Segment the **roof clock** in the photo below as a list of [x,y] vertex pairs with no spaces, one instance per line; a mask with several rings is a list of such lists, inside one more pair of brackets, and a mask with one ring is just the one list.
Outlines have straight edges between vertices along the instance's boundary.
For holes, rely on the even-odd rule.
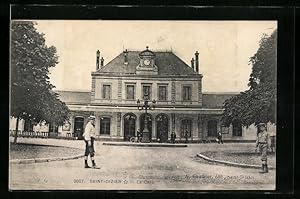
[[140,60],[139,64],[136,68],[136,73],[139,74],[151,75],[152,73],[153,75],[157,74],[158,70],[157,66],[155,64],[155,57],[156,57],[155,53],[150,50],[148,46],[146,46],[146,50],[143,51],[139,53],[139,56]]

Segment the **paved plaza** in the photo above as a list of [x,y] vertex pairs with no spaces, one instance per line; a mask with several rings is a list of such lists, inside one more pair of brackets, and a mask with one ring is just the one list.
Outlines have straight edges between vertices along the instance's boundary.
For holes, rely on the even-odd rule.
[[[157,147],[148,147],[112,146],[102,145],[102,142],[96,142],[96,162],[102,169],[84,169],[84,163],[83,158],[71,160],[28,164],[10,164],[9,176],[9,180],[10,189],[17,190],[125,190],[212,190],[275,190],[275,174],[276,170],[270,170],[268,174],[259,174],[257,169],[233,167],[206,163],[196,158],[196,154],[207,150],[227,148],[237,148],[242,146],[255,145],[252,143],[231,143],[220,145],[214,143],[208,144],[189,144],[188,147],[179,148]],[[84,148],[83,141],[72,141],[47,139],[27,139],[27,142],[43,144],[44,143],[62,146],[66,144],[70,147]],[[21,138],[18,142],[22,142]]]

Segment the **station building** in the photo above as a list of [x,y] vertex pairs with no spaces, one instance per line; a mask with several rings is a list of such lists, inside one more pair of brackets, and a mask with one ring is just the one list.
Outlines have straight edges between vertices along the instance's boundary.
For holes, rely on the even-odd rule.
[[[101,140],[126,141],[131,137],[136,135],[137,130],[143,131],[146,118],[147,119],[150,140],[155,141],[159,138],[164,142],[168,141],[172,132],[176,133],[177,140],[185,140],[185,135],[187,132],[189,141],[197,142],[203,140],[215,140],[218,132],[222,132],[224,140],[239,141],[254,141],[256,138],[256,128],[252,125],[248,128],[243,127],[238,121],[234,121],[230,127],[224,127],[221,122],[224,101],[239,93],[202,93],[202,80],[203,76],[200,72],[200,64],[199,53],[196,51],[189,66],[171,51],[151,51],[147,46],[146,49],[141,51],[130,51],[126,50],[122,52],[105,65],[103,57],[100,60],[100,52],[97,50],[96,65],[96,69],[91,74],[91,78],[92,86],[91,91],[55,91],[60,95],[60,99],[65,102],[71,111],[70,119],[65,125],[61,126],[49,125],[45,127],[40,126],[44,131],[48,131],[57,136],[68,136],[80,138],[87,122],[87,117],[91,114],[96,116],[95,128],[97,137]],[[149,98],[149,105],[155,105],[155,108],[146,112],[138,109],[137,99],[143,104],[145,99],[145,93]],[[26,124],[22,125],[27,128]],[[155,100],[155,104],[151,102]]]

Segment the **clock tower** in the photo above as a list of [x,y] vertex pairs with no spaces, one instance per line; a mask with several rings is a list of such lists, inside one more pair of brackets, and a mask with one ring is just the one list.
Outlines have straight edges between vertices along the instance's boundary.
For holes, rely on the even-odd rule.
[[139,57],[140,61],[138,66],[136,66],[136,74],[141,75],[157,75],[158,73],[158,68],[155,64],[155,55],[151,50],[150,52],[148,45],[145,50],[139,53]]

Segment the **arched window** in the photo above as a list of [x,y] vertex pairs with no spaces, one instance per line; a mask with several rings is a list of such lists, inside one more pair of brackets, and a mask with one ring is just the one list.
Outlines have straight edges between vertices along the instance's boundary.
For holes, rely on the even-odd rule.
[[240,121],[238,120],[234,120],[232,124],[233,126],[233,136],[242,136],[242,125]]
[[215,120],[211,120],[209,121],[208,122],[208,128],[207,126],[208,130],[208,136],[212,136],[213,137],[217,136],[217,121]]
[[82,135],[84,130],[84,118],[80,116],[76,116],[74,119],[74,136],[80,138],[78,139],[82,139]]
[[156,118],[156,128],[157,138],[160,138],[161,142],[167,142],[168,138],[168,134],[169,120],[168,116],[165,114],[159,114]]
[[109,117],[100,117],[100,135],[110,135],[110,130],[111,118]]
[[132,113],[128,113],[126,114],[125,114],[123,118],[124,122],[124,140],[128,141],[130,138],[131,137],[135,136],[135,130],[136,120],[136,116]]

